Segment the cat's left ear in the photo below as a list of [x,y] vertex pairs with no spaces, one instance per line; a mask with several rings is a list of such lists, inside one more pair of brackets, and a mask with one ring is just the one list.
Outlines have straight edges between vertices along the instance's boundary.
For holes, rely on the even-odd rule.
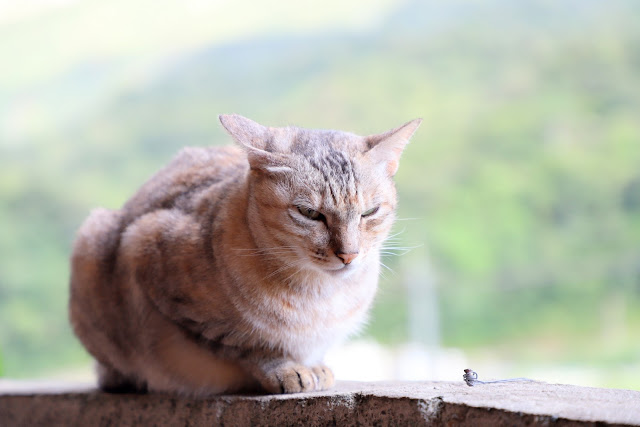
[[273,174],[290,170],[283,155],[271,152],[265,150],[269,140],[274,136],[269,128],[240,115],[234,114],[221,114],[219,119],[224,128],[233,138],[247,153],[247,158],[250,165],[251,169]]
[[365,138],[368,148],[369,148],[365,155],[374,163],[383,166],[386,173],[390,176],[394,176],[397,171],[400,157],[405,147],[409,140],[421,123],[423,119],[416,119],[401,126],[381,134],[369,136]]

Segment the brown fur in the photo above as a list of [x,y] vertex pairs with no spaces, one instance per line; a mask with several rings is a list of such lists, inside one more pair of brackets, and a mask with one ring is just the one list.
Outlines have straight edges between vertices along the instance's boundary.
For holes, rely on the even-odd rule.
[[[99,386],[109,391],[148,390],[200,395],[258,389],[276,393],[328,389],[333,383],[333,373],[321,363],[326,348],[360,328],[376,291],[380,248],[393,222],[396,199],[393,179],[402,149],[421,121],[417,120],[381,135],[362,137],[343,132],[264,127],[238,115],[223,115],[219,119],[241,148],[186,148],[166,167],[149,180],[120,210],[95,209],[79,230],[72,254],[70,316],[74,331],[98,363]],[[314,220],[301,212],[306,208],[323,214]],[[377,205],[380,210],[369,216],[361,215]]]

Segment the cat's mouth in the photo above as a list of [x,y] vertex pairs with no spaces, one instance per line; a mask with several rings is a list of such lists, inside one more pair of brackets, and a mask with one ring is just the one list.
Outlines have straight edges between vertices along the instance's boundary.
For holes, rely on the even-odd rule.
[[345,275],[351,273],[357,269],[357,264],[339,264],[326,266],[322,269],[332,275]]
[[348,274],[356,270],[360,264],[360,260],[359,259],[354,262],[351,262],[346,264],[336,258],[335,260],[331,260],[330,258],[313,255],[311,257],[313,263],[317,268],[326,273],[333,275],[341,275]]

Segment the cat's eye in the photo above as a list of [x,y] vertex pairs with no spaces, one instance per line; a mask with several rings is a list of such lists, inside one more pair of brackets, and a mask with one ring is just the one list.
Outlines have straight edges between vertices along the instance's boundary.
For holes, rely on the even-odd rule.
[[372,215],[376,213],[379,209],[379,207],[374,207],[364,212],[361,216],[363,217],[367,217]]
[[304,206],[297,206],[299,212],[304,216],[310,219],[315,220],[322,220],[324,217],[321,213],[308,207]]

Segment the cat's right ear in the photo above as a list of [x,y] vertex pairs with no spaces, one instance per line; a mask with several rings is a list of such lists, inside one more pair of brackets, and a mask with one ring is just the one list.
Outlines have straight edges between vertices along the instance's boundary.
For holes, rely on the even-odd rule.
[[245,117],[235,114],[221,114],[219,119],[224,128],[233,138],[247,153],[247,158],[251,169],[264,172],[271,174],[276,174],[289,171],[292,171],[287,164],[285,156],[278,153],[269,152],[265,150],[267,143],[272,136],[268,128],[253,121]]
[[247,118],[237,114],[222,114],[218,116],[221,124],[234,140],[243,147],[264,150],[267,141],[269,137],[269,129],[266,127]]

